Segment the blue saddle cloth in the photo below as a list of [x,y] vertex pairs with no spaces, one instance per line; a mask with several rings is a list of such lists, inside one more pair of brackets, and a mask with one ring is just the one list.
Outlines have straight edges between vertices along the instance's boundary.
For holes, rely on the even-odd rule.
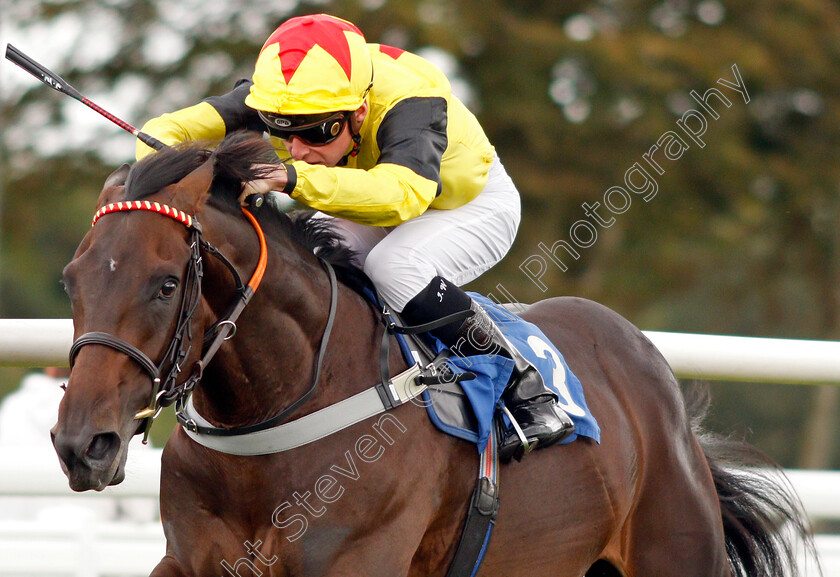
[[[525,321],[482,295],[475,293],[468,293],[477,302],[482,305],[512,343],[539,370],[547,385],[557,393],[560,405],[575,423],[575,432],[562,442],[568,444],[580,436],[589,437],[600,444],[600,429],[585,400],[582,384],[568,366],[562,355],[537,326]],[[476,379],[459,382],[469,402],[474,418],[455,420],[443,416],[434,394],[423,392],[423,399],[432,422],[441,430],[454,436],[476,443],[479,451],[483,452],[492,427],[494,417],[501,403],[501,397],[514,367],[513,360],[497,355],[485,355],[466,357],[452,355],[447,362],[455,373],[470,371],[476,374]],[[440,341],[430,336],[435,352],[439,353],[447,348]],[[406,359],[411,363],[415,362],[409,354]],[[403,352],[407,351],[405,343],[401,342]]]

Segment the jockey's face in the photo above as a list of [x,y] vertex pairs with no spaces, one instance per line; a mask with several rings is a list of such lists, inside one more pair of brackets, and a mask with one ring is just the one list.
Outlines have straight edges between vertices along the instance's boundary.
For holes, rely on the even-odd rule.
[[353,143],[352,136],[359,131],[368,111],[368,105],[366,101],[362,106],[351,115],[349,122],[345,123],[339,136],[330,143],[321,145],[313,145],[293,135],[288,139],[281,139],[292,158],[312,164],[334,167],[338,165],[344,157],[352,149]]
[[306,162],[310,164],[318,164],[330,167],[337,166],[352,144],[352,138],[348,126],[349,123],[345,123],[342,131],[337,138],[328,144],[320,145],[316,145],[310,144],[298,137],[292,136],[287,140],[283,139],[282,141],[292,158]]

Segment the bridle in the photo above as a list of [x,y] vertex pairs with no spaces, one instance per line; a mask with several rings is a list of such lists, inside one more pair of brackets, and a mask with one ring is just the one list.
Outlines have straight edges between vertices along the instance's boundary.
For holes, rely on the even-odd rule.
[[[143,442],[147,442],[149,432],[152,424],[162,409],[179,399],[183,401],[200,381],[204,369],[218,350],[222,343],[235,333],[237,319],[256,291],[265,272],[267,260],[267,249],[264,234],[257,220],[248,210],[241,209],[259,237],[260,254],[257,266],[247,285],[243,285],[240,275],[227,258],[202,237],[202,227],[195,218],[167,205],[148,201],[130,201],[109,204],[99,209],[92,220],[92,228],[102,216],[116,212],[143,210],[160,214],[181,222],[190,232],[190,257],[187,267],[176,328],[166,352],[160,362],[156,363],[137,347],[120,338],[105,332],[96,331],[83,334],[73,342],[70,352],[70,366],[73,367],[76,357],[83,346],[94,344],[107,346],[128,356],[143,368],[152,380],[153,386],[149,405],[137,413],[134,418],[138,420],[145,420]],[[194,364],[190,374],[182,383],[176,384],[192,348],[191,321],[201,297],[201,285],[203,274],[202,251],[215,257],[229,269],[235,279],[237,298],[227,314],[211,326],[205,333],[202,358]]]

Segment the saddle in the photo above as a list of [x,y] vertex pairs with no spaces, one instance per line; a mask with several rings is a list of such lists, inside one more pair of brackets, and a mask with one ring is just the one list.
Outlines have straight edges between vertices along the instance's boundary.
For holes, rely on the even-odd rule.
[[[406,327],[397,313],[377,299],[387,329],[386,335],[395,334],[407,363],[419,365],[421,373],[416,382],[427,387],[420,397],[432,423],[442,432],[476,444],[480,453],[484,453],[491,430],[495,430],[498,438],[504,438],[504,434],[512,425],[502,409],[501,396],[513,370],[513,360],[500,356],[479,355],[472,357],[464,357],[454,354],[437,339],[428,333],[429,325]],[[562,355],[536,326],[521,319],[514,311],[521,312],[527,309],[527,305],[510,304],[500,305],[477,293],[469,293],[474,300],[481,304],[519,350],[540,371],[546,384],[557,393],[560,405],[570,416],[576,425],[575,433],[560,444],[572,443],[578,436],[586,436],[600,443],[600,430],[585,401],[582,385],[566,363]],[[444,318],[434,323],[437,327],[446,322],[457,322],[461,319]]]

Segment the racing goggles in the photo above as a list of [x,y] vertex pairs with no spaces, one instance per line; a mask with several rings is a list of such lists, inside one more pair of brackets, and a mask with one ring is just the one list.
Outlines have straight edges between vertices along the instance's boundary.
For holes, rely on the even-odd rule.
[[266,126],[268,131],[271,135],[284,140],[290,140],[292,136],[298,137],[309,145],[318,146],[329,144],[335,140],[341,133],[352,112],[344,111],[323,114],[303,115],[284,115],[262,111],[257,112]]

